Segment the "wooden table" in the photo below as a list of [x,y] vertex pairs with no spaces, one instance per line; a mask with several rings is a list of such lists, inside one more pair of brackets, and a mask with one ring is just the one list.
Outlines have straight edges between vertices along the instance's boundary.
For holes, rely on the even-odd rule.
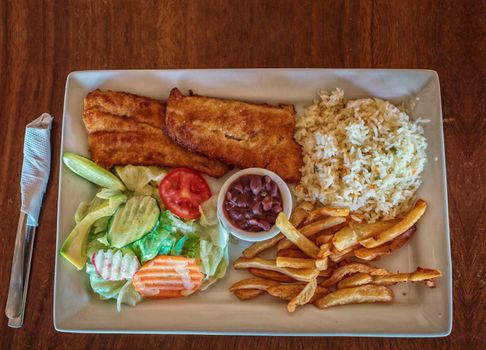
[[[7,1],[0,1],[0,99],[2,128],[0,128],[1,162],[0,211],[2,259],[0,266],[0,306],[5,306],[20,200],[19,185],[25,124],[46,110],[55,116],[52,139],[52,173],[41,216],[34,257],[25,326],[18,330],[8,329],[5,317],[1,325],[0,348],[141,348],[244,349],[248,348],[313,349],[339,348],[350,349],[434,349],[486,348],[486,296],[484,263],[486,247],[486,188],[480,179],[486,172],[486,150],[485,39],[485,1],[246,1],[87,1]],[[454,283],[454,317],[452,334],[447,338],[426,339],[306,338],[127,335],[78,335],[57,333],[53,327],[52,313],[59,154],[64,88],[67,75],[73,70],[136,68],[236,68],[241,67],[334,67],[425,68],[437,70],[441,81],[446,149]]]

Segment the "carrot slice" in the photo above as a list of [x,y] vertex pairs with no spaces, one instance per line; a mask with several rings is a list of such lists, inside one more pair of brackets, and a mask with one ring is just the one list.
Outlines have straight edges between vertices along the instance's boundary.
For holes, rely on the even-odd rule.
[[146,298],[172,298],[190,295],[199,289],[202,283],[204,276],[196,259],[177,256],[160,255],[143,265],[135,274],[132,282],[136,291]]

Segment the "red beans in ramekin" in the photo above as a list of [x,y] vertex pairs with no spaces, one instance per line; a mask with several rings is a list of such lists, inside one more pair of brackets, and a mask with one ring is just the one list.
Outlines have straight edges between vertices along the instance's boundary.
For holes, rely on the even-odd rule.
[[223,206],[226,218],[237,228],[250,232],[254,232],[269,231],[274,224],[279,213],[283,210],[282,197],[279,189],[276,183],[268,176],[255,175],[251,174],[242,176],[230,184],[226,193]]

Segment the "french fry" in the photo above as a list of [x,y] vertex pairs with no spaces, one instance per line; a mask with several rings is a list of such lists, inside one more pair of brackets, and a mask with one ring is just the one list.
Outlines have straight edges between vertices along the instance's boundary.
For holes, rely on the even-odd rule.
[[[270,287],[267,291],[268,294],[279,298],[283,300],[289,301],[296,297],[304,288],[307,285],[304,283],[288,283],[286,284],[282,284],[275,286]],[[310,303],[318,299],[328,293],[327,289],[317,285],[317,287],[313,297],[311,298]]]
[[257,289],[241,289],[233,291],[233,294],[241,300],[247,300],[252,299],[258,296],[264,292],[263,290]]
[[319,249],[318,258],[324,258],[333,254],[331,248],[332,250],[332,243],[328,242],[329,243],[322,244]]
[[338,264],[338,267],[345,266],[343,265],[347,265],[353,262],[351,258],[349,257],[345,257],[344,259],[336,263],[333,264]]
[[320,231],[330,228],[343,223],[346,222],[346,218],[342,217],[328,217],[321,220],[316,221],[310,224],[306,225],[301,228],[301,232],[304,236],[309,237],[315,234]]
[[343,228],[347,226],[348,226],[348,221],[346,221],[342,223],[326,229],[320,231],[314,235],[316,245],[320,246],[322,244],[330,242],[334,236],[334,234]]
[[302,306],[308,303],[312,298],[317,288],[317,282],[316,278],[314,278],[305,285],[305,286],[298,295],[291,299],[287,306],[287,310],[291,313],[295,311],[298,306]]
[[302,209],[308,212],[312,211],[315,207],[313,203],[308,201],[302,201],[297,205],[296,209]]
[[249,278],[239,281],[232,285],[229,289],[229,291],[234,292],[232,291],[243,289],[250,289],[267,290],[269,287],[280,284],[278,282],[262,278]]
[[338,283],[337,288],[339,289],[358,286],[372,283],[373,279],[374,278],[370,275],[366,273],[357,273],[348,277],[343,279]]
[[345,276],[359,272],[363,273],[367,273],[371,275],[385,275],[390,273],[385,269],[379,268],[375,268],[365,264],[359,263],[351,263],[338,268],[337,268],[329,278],[323,281],[320,285],[326,288],[331,286],[337,283],[342,280]]
[[354,254],[357,258],[368,261],[377,260],[392,253],[400,248],[412,237],[416,230],[416,225],[414,225],[403,233],[391,241],[380,246],[373,248],[365,248],[361,247],[354,250]]
[[309,302],[310,303],[312,303],[317,300],[321,298],[325,295],[328,294],[329,291],[325,288],[318,285],[315,291],[313,296]]
[[319,234],[319,235],[315,237],[315,244],[319,246],[323,245],[323,244],[331,242],[333,237],[333,234]]
[[392,285],[398,283],[425,281],[432,281],[436,278],[442,276],[441,271],[433,269],[427,269],[418,267],[413,273],[403,273],[380,275],[376,275],[372,276],[366,273],[358,273],[340,281],[338,284],[338,289],[357,286],[366,284],[383,285]]
[[311,211],[307,217],[304,222],[304,225],[310,223],[323,216],[332,216],[345,217],[349,215],[349,209],[347,208],[339,208],[325,207],[321,207],[315,209]]
[[283,300],[289,301],[293,299],[294,297],[300,293],[305,286],[305,284],[297,283],[292,283],[288,284],[282,284],[268,288],[267,291],[268,294],[279,298]]
[[299,269],[312,269],[316,267],[316,260],[312,259],[293,258],[287,257],[277,257],[276,259],[276,263],[277,267],[287,267]]
[[347,258],[354,256],[354,251],[355,247],[350,247],[340,252],[335,252],[333,248],[333,250],[331,254],[329,255],[330,259],[334,262],[339,262]]
[[340,289],[328,294],[314,302],[314,305],[321,309],[329,308],[329,307],[349,304],[368,303],[376,303],[381,302],[388,303],[393,300],[393,294],[392,290],[384,286],[366,285],[362,285],[362,286]]
[[398,283],[424,281],[431,280],[438,277],[442,276],[441,270],[431,269],[427,269],[419,267],[414,272],[410,273],[405,273],[389,274],[381,276],[373,276],[373,280],[372,283],[378,285],[390,285]]
[[[241,300],[253,299],[265,291],[270,295],[288,301],[287,308],[289,312],[294,312],[297,307],[310,303],[321,309],[348,304],[388,302],[393,301],[393,292],[387,287],[394,284],[421,281],[431,288],[435,287],[435,279],[442,276],[441,270],[418,268],[413,272],[391,274],[386,269],[373,267],[366,264],[353,262],[352,257],[368,261],[380,259],[401,248],[413,235],[416,230],[415,224],[425,212],[428,203],[419,199],[412,210],[402,219],[376,222],[371,224],[350,220],[349,211],[338,208],[319,208],[312,210],[312,203],[302,202],[289,220],[281,213],[277,218],[277,226],[281,229],[281,233],[272,239],[254,244],[244,251],[244,257],[237,259],[234,263],[235,269],[246,269],[258,278],[248,278],[235,283],[229,289]],[[258,253],[277,245],[277,255],[276,260],[263,259],[255,257]],[[327,288],[334,286],[336,290],[330,293]],[[326,214],[331,216],[323,218]]]
[[[310,237],[318,232],[331,227],[341,224],[347,220],[343,217],[329,217],[324,219],[323,219],[302,227],[299,230],[302,235],[306,237]],[[293,246],[293,244],[289,239],[284,239],[279,242],[277,250],[280,250],[289,248]]]
[[282,257],[297,258],[301,258],[306,259],[309,257],[305,253],[298,249],[285,249],[277,252],[277,257]]
[[319,271],[319,273],[318,277],[330,277],[332,274],[334,270],[328,266],[329,267],[325,270]]
[[304,201],[297,206],[290,217],[290,222],[291,222],[293,226],[298,227],[303,223],[309,214],[309,212],[313,210],[314,207],[312,203]]
[[316,259],[316,267],[319,271],[323,271],[328,269],[329,263],[329,257],[332,253],[331,249],[332,243],[328,242],[320,246],[320,250],[318,254],[318,259]]
[[256,268],[269,270],[278,272],[282,273],[299,281],[303,281],[308,282],[318,274],[318,271],[311,269],[305,269],[283,268],[277,266],[275,260],[269,260],[256,257],[250,259],[241,257],[233,263],[234,268],[238,269],[249,268]]
[[[243,255],[247,258],[252,258],[264,251],[271,248],[277,244],[281,240],[286,237],[280,233],[273,238],[263,241],[254,243],[247,248],[243,251]],[[296,208],[290,217],[290,221],[296,228],[304,221],[307,216],[309,211],[313,209],[312,203],[308,202],[301,202]]]
[[260,253],[268,249],[269,249],[278,244],[278,242],[284,238],[286,237],[280,233],[270,239],[254,243],[244,250],[242,254],[247,258],[252,258],[256,256]]
[[319,258],[315,260],[315,268],[320,271],[323,271],[328,269],[328,263],[329,259],[327,256],[323,258]]
[[[279,282],[294,282],[295,280],[294,278],[290,277],[279,272],[274,271],[255,268],[248,268],[248,272],[257,277],[263,278]],[[325,276],[319,276],[322,277],[327,277]]]
[[373,248],[381,245],[392,240],[407,230],[415,224],[422,216],[424,214],[427,207],[427,203],[423,200],[419,199],[416,203],[414,208],[405,216],[405,218],[395,225],[382,232],[375,236],[362,240],[360,240],[360,244],[367,248]]
[[366,223],[358,223],[353,221],[349,222],[349,225],[345,226],[335,233],[332,241],[335,247],[338,251],[342,251],[350,247],[354,246],[358,244],[360,240],[373,236],[393,226],[399,222],[399,220],[395,219],[394,220],[384,221],[379,221],[370,224]]
[[277,217],[276,221],[276,225],[286,237],[300,249],[310,257],[316,259],[319,249],[315,244],[302,234],[289,222],[284,213],[281,212]]

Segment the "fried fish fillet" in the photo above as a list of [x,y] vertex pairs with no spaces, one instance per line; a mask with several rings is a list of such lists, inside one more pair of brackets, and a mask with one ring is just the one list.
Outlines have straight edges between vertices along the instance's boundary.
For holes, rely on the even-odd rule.
[[300,169],[302,165],[302,157],[300,147],[293,138],[295,128],[294,111],[293,106],[272,106],[264,104],[252,104],[238,101],[199,96],[185,96],[175,87],[171,92],[167,105],[165,125],[167,135],[182,146],[204,155],[241,168],[260,167],[273,171],[289,182],[296,182],[300,180]]
[[214,177],[220,177],[227,172],[228,166],[220,162],[192,152],[181,147],[170,140],[164,133],[165,105],[156,100],[123,92],[104,91],[96,90],[87,95],[84,100],[83,120],[88,133],[88,143],[90,152],[94,161],[102,167],[109,168],[115,165],[152,165],[172,167],[188,167],[204,173]]

